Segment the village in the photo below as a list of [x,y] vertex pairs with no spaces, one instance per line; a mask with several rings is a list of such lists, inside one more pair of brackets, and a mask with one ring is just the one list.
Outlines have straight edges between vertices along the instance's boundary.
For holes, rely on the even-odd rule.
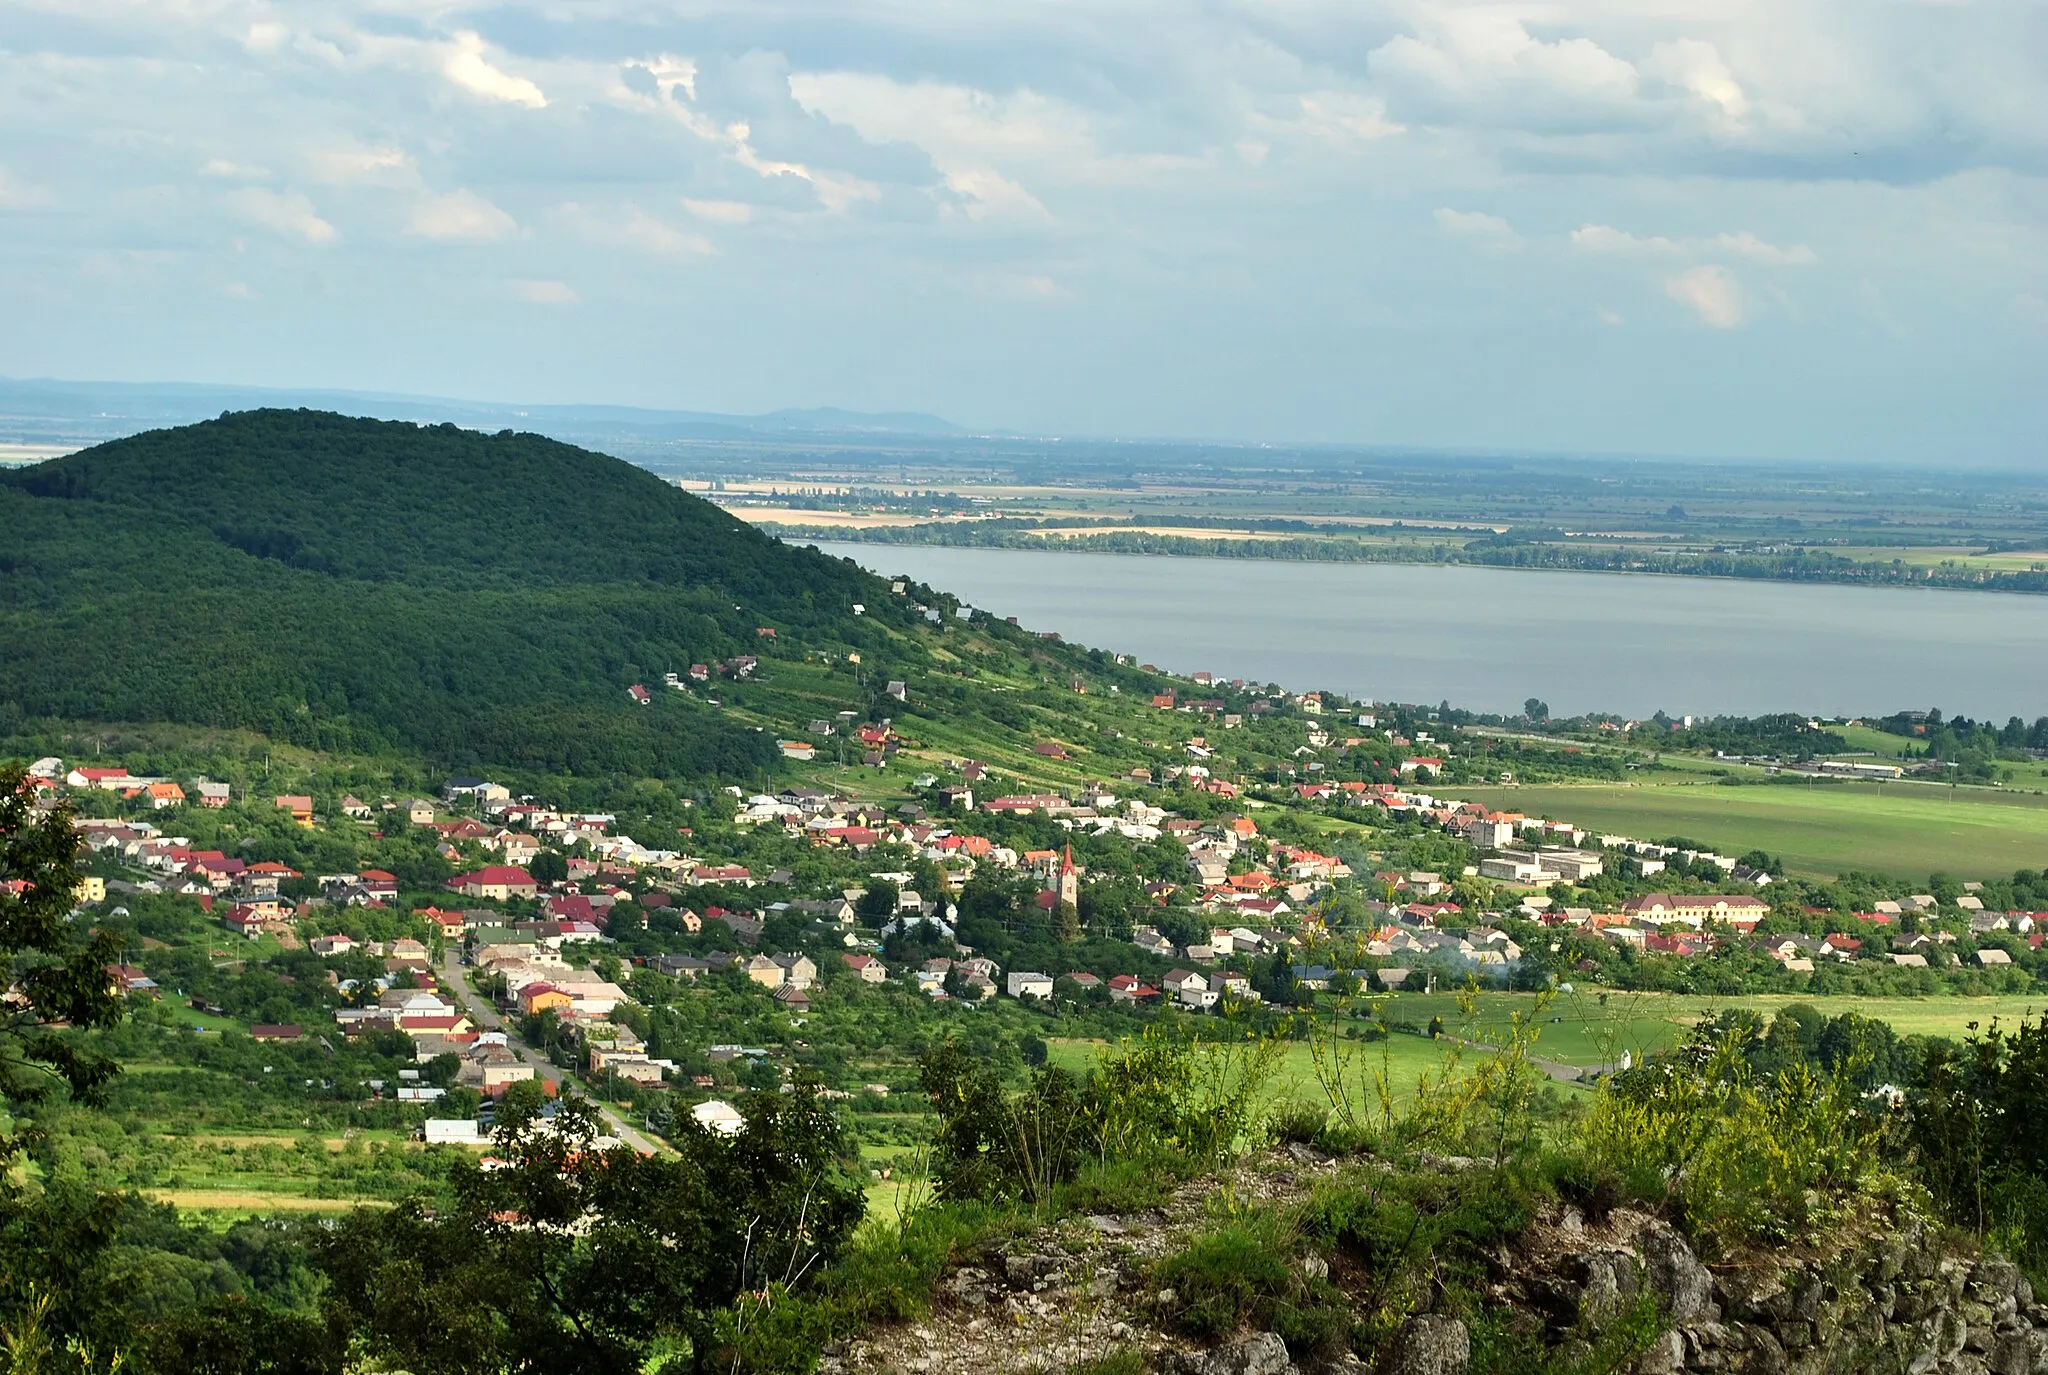
[[[934,1004],[1096,1005],[1220,1015],[1333,990],[1368,996],[1460,984],[1527,987],[1596,973],[1593,963],[1531,960],[1589,940],[1618,953],[1691,961],[1760,954],[1788,976],[1873,962],[1899,969],[1998,968],[2041,947],[2048,914],[1987,909],[1972,883],[1950,896],[1900,892],[1807,933],[1773,921],[1772,873],[1749,862],[1457,800],[1432,791],[1452,744],[1379,732],[1393,745],[1435,751],[1400,755],[1400,783],[1216,777],[1206,735],[1190,737],[1186,764],[1063,788],[1006,791],[990,766],[960,758],[914,779],[911,800],[890,804],[795,783],[772,793],[726,788],[732,835],[776,843],[789,862],[764,870],[694,845],[694,826],[658,847],[622,832],[615,815],[559,810],[481,776],[449,776],[435,797],[339,797],[324,814],[307,793],[238,798],[210,779],[138,777],[119,767],[37,760],[30,774],[44,804],[95,793],[118,800],[120,815],[78,820],[85,855],[98,861],[80,902],[112,905],[139,892],[191,899],[235,942],[375,960],[369,980],[329,977],[342,999],[331,1028],[252,1025],[257,1039],[403,1032],[419,1066],[454,1063],[437,1084],[411,1069],[389,1090],[402,1100],[430,1104],[458,1086],[489,1102],[523,1080],[560,1081],[521,1038],[540,1033],[571,1072],[610,1083],[708,1093],[715,1080],[650,1051],[627,1017],[636,969],[685,985],[707,978],[737,978],[798,1024],[839,979],[909,990]],[[308,874],[276,860],[247,860],[174,834],[183,809],[230,806],[269,807],[299,829],[418,838],[453,871],[428,898],[382,867]],[[979,876],[1035,894],[1035,920],[1061,935],[1022,965],[961,939],[959,903]],[[1143,883],[1144,912],[1080,945],[1080,916],[1097,884],[1130,879],[1077,861],[1106,842],[1166,850],[1179,869]],[[1335,852],[1377,832],[1455,842],[1456,868],[1358,868]],[[1246,712],[1299,718],[1304,761],[1334,742],[1321,694],[1253,701]],[[812,722],[813,736],[844,731],[869,759],[892,759],[899,740],[890,722]],[[1221,699],[1162,694],[1152,711],[1199,714],[1227,732],[1243,722]],[[1273,838],[1284,817],[1337,817],[1329,848]],[[349,935],[350,918],[390,913],[414,933],[374,941]],[[489,1129],[481,1118],[427,1123],[431,1140],[478,1143]],[[806,852],[832,860],[831,886],[807,886],[793,872]],[[1602,877],[1627,876],[1627,896],[1601,904],[1586,899]],[[155,990],[144,969],[125,964],[112,971],[128,992]],[[696,1104],[708,1126],[738,1122],[728,1102]],[[1171,803],[1182,788],[1214,815],[1184,816]],[[1021,825],[1062,839],[1036,846],[1011,843]],[[1344,726],[1372,732],[1375,715],[1356,711]],[[733,1046],[711,1044],[711,1059],[734,1059]]]

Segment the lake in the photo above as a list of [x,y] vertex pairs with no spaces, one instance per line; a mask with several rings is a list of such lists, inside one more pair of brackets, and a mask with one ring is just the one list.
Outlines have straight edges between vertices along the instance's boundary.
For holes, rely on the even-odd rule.
[[1640,575],[1385,564],[1330,564],[820,542],[818,547],[886,575],[907,575],[1023,625],[1174,669],[1409,703],[1451,702],[1467,709],[1515,713],[1533,695],[1562,715],[1600,709],[1632,715],[1803,713],[1857,715],[1926,708],[1999,720],[2048,714],[2048,597]]

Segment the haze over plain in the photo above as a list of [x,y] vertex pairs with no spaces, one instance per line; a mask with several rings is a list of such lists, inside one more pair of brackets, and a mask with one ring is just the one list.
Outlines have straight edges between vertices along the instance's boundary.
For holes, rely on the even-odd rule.
[[0,310],[17,325],[0,344],[0,374],[215,381],[747,412],[816,405],[924,411],[1005,430],[2008,465],[2037,463],[2044,410],[2037,374],[2048,335],[2047,28],[2026,4],[1449,5],[444,5],[409,15],[366,3],[135,8],[102,0],[8,0],[0,79]]

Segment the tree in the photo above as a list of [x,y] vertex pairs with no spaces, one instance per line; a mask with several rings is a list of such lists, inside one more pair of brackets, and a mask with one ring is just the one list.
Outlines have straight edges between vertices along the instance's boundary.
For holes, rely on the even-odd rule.
[[1064,944],[1073,944],[1083,940],[1083,932],[1076,905],[1066,902],[1058,902],[1054,909],[1051,927],[1054,938]]
[[863,925],[873,928],[879,928],[895,917],[898,907],[899,889],[895,883],[885,880],[873,880],[855,904],[856,915]]
[[544,849],[536,853],[527,866],[527,871],[537,883],[544,885],[567,881],[568,869],[566,858],[556,850]]
[[1524,707],[1524,713],[1531,722],[1544,722],[1549,718],[1550,710],[1548,704],[1535,696],[1525,700]]
[[516,1103],[502,1112],[494,1146],[506,1167],[487,1172],[465,1162],[452,1178],[453,1207],[431,1212],[414,1205],[354,1215],[315,1244],[332,1303],[376,1366],[436,1375],[489,1371],[576,1371],[623,1375],[641,1370],[664,1337],[688,1340],[696,1370],[722,1369],[719,1315],[744,1294],[805,1284],[842,1252],[864,1212],[863,1195],[842,1167],[850,1149],[840,1123],[809,1091],[748,1096],[743,1131],[728,1138],[681,1117],[671,1127],[676,1155],[643,1157],[627,1148],[595,1149],[603,1125],[593,1105],[569,1095],[548,1123]]
[[[0,967],[11,968],[19,984],[15,1003],[0,1019],[0,1104],[13,1108],[42,1101],[62,1085],[76,1100],[95,1101],[118,1068],[112,1060],[84,1047],[59,1028],[105,1028],[120,1020],[124,1007],[105,970],[122,956],[120,936],[106,931],[85,932],[69,920],[80,879],[76,864],[77,836],[65,806],[37,815],[33,786],[19,765],[0,769]],[[0,1173],[21,1147],[19,1135],[0,1135]]]

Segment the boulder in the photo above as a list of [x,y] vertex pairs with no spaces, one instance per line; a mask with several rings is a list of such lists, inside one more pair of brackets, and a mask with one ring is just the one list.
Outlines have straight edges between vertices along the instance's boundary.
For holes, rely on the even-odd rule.
[[1433,1314],[1420,1314],[1407,1319],[1387,1344],[1377,1364],[1377,1375],[1466,1375],[1470,1362],[1470,1339],[1465,1324],[1454,1318]]
[[1678,1234],[1668,1227],[1658,1226],[1645,1231],[1641,1239],[1646,1268],[1646,1284],[1658,1297],[1671,1320],[1680,1325],[1719,1320],[1720,1310],[1713,1300],[1713,1277]]
[[1277,1334],[1268,1332],[1255,1334],[1204,1353],[1183,1354],[1174,1361],[1173,1368],[1181,1375],[1293,1375],[1294,1369],[1284,1342]]

